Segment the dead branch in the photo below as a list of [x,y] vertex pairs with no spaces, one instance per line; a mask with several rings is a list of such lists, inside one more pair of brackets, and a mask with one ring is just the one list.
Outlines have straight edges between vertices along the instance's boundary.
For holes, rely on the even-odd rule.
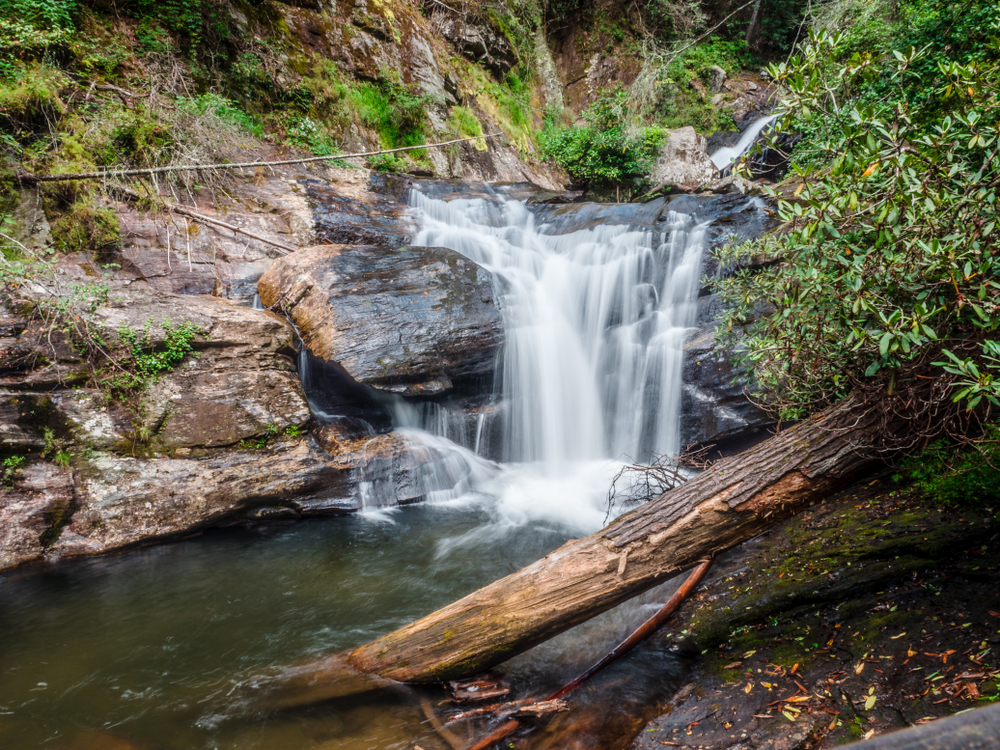
[[187,171],[238,169],[254,167],[268,167],[364,157],[445,146],[479,139],[497,137],[502,133],[492,133],[483,135],[451,140],[450,141],[374,151],[273,161],[258,161],[238,163],[200,165],[199,164],[168,166],[151,168],[123,170],[111,169],[87,172],[52,175],[40,175],[20,172],[17,177],[20,181],[31,184],[41,182],[92,179],[102,179],[149,175]]
[[[239,233],[275,247],[286,253],[295,252],[297,248],[265,237],[259,234],[193,211],[182,205],[170,203],[161,199],[164,206],[168,211],[180,214],[190,218],[227,229]],[[117,192],[133,200],[141,200],[146,197],[139,193],[123,186],[113,185],[108,188],[113,192]],[[190,239],[188,239],[188,258],[190,266]]]

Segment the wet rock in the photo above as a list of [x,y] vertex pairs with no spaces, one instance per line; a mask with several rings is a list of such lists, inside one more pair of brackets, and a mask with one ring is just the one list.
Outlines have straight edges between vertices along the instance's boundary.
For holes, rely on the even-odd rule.
[[222,451],[201,459],[145,459],[101,454],[93,458],[78,491],[79,508],[48,553],[57,556],[91,555],[190,533],[250,514],[258,508],[286,504],[303,496],[350,493],[350,472],[331,463],[328,457],[313,440],[281,438],[263,450]]
[[42,461],[25,466],[15,478],[12,487],[0,487],[0,571],[7,569],[40,557],[72,513],[75,506],[74,476],[72,471]]
[[349,246],[328,245],[308,248],[276,261],[259,282],[260,298],[266,306],[285,309],[297,326],[309,351],[318,358],[338,362],[355,381],[397,393],[430,394],[448,390],[455,380],[492,373],[497,352],[503,340],[502,320],[493,295],[491,274],[460,254],[444,248]]
[[317,235],[326,242],[337,244],[379,245],[389,247],[399,247],[408,243],[417,230],[416,224],[406,211],[405,205],[406,189],[394,189],[399,197],[372,192],[367,200],[362,200],[331,185],[327,181],[309,180],[302,182],[309,198],[315,207],[313,213]]
[[[398,432],[357,438],[347,437],[338,427],[320,426],[315,432],[316,438],[333,459],[333,464],[352,470],[353,492],[349,497],[342,497],[335,507],[354,509],[405,505],[424,500],[430,493],[453,490],[469,477],[470,465],[454,451],[446,451],[424,442],[415,436],[409,436]],[[303,514],[328,511],[329,501],[308,500],[296,505]]]
[[752,386],[745,372],[738,369],[732,364],[729,353],[716,350],[715,334],[716,324],[712,322],[693,333],[684,345],[683,383],[680,424],[682,445],[714,446],[712,455],[731,455],[747,448],[769,436],[775,421],[762,410],[755,406],[748,396]]
[[650,174],[650,180],[656,185],[686,185],[695,187],[716,182],[719,178],[719,172],[709,157],[706,139],[689,126],[669,131],[667,140]]

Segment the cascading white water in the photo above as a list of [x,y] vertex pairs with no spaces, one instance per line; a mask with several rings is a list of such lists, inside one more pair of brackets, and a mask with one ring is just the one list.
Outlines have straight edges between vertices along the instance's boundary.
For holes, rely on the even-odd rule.
[[736,144],[730,147],[722,147],[710,154],[710,158],[718,169],[723,170],[727,169],[750,149],[761,132],[777,119],[778,115],[769,115],[757,119],[745,130]]
[[[415,245],[449,247],[493,272],[505,321],[506,344],[499,383],[504,460],[540,463],[550,476],[562,473],[569,462],[627,457],[639,460],[677,451],[683,341],[695,318],[695,306],[706,227],[687,214],[669,212],[662,232],[606,223],[560,234],[555,224],[537,226],[532,212],[519,201],[474,199],[435,200],[414,189],[410,203],[422,227],[414,241]],[[440,428],[424,420],[418,426],[439,432]]]

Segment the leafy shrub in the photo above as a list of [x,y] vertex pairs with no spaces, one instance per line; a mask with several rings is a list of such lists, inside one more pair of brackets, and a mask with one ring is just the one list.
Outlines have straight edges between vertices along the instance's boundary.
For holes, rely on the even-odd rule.
[[323,126],[306,115],[305,117],[292,118],[286,128],[287,138],[290,143],[296,146],[310,151],[317,156],[325,156],[335,154],[338,149],[338,145]]
[[424,144],[424,130],[426,119],[426,97],[412,94],[400,85],[386,82],[377,84],[363,83],[350,89],[347,97],[350,106],[363,124],[371,128],[378,134],[382,148],[394,148]]
[[0,487],[11,487],[15,482],[17,475],[22,471],[22,467],[26,460],[24,456],[10,456],[5,458],[0,466]]
[[627,93],[621,92],[614,95],[602,97],[582,115],[588,124],[583,127],[550,127],[539,133],[538,140],[543,155],[556,161],[568,171],[576,182],[594,187],[606,187],[629,183],[636,188],[644,182],[664,138],[664,131],[659,128],[643,128],[638,135],[631,135],[626,128],[626,111]]
[[161,325],[164,333],[162,349],[156,348],[151,340],[152,320],[147,320],[141,332],[128,327],[121,327],[118,332],[118,337],[124,349],[124,356],[119,360],[115,369],[104,381],[116,395],[125,395],[139,391],[155,381],[165,372],[177,366],[193,349],[192,343],[199,332],[198,326],[186,320],[175,326],[170,319],[165,319]]
[[[722,336],[740,344],[760,380],[786,408],[821,406],[858,387],[885,397],[903,391],[910,410],[936,402],[927,389],[938,387],[974,409],[983,395],[1000,396],[1000,370],[989,354],[1000,323],[1000,258],[997,207],[1000,196],[1000,169],[994,153],[1000,129],[1000,39],[981,39],[991,58],[967,63],[936,56],[940,86],[915,73],[930,48],[881,56],[843,53],[836,38],[824,31],[813,33],[791,62],[771,65],[770,74],[788,89],[781,108],[788,118],[825,120],[828,139],[814,145],[826,151],[822,168],[795,166],[795,180],[801,183],[793,200],[779,200],[778,213],[788,231],[721,254],[723,261],[737,261],[748,254],[783,260],[761,272],[741,271],[716,285],[729,305]],[[893,88],[893,97],[860,96],[873,86]],[[762,299],[775,307],[775,314],[759,316]],[[999,16],[981,34],[1000,32]],[[933,419],[944,428],[944,413]]]

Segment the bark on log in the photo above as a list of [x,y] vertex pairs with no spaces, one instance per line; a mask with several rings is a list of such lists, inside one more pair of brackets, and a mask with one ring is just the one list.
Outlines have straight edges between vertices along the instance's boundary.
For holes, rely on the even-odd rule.
[[430,682],[464,676],[488,669],[660,583],[697,562],[755,536],[776,523],[842,487],[860,471],[876,463],[870,439],[875,419],[849,399],[817,416],[795,426],[745,452],[719,462],[685,484],[660,496],[589,537],[569,542],[537,562],[407,626],[351,651],[346,658],[359,671],[403,682]]
[[844,750],[994,750],[1000,747],[1000,705],[992,705],[917,726],[846,746]]

